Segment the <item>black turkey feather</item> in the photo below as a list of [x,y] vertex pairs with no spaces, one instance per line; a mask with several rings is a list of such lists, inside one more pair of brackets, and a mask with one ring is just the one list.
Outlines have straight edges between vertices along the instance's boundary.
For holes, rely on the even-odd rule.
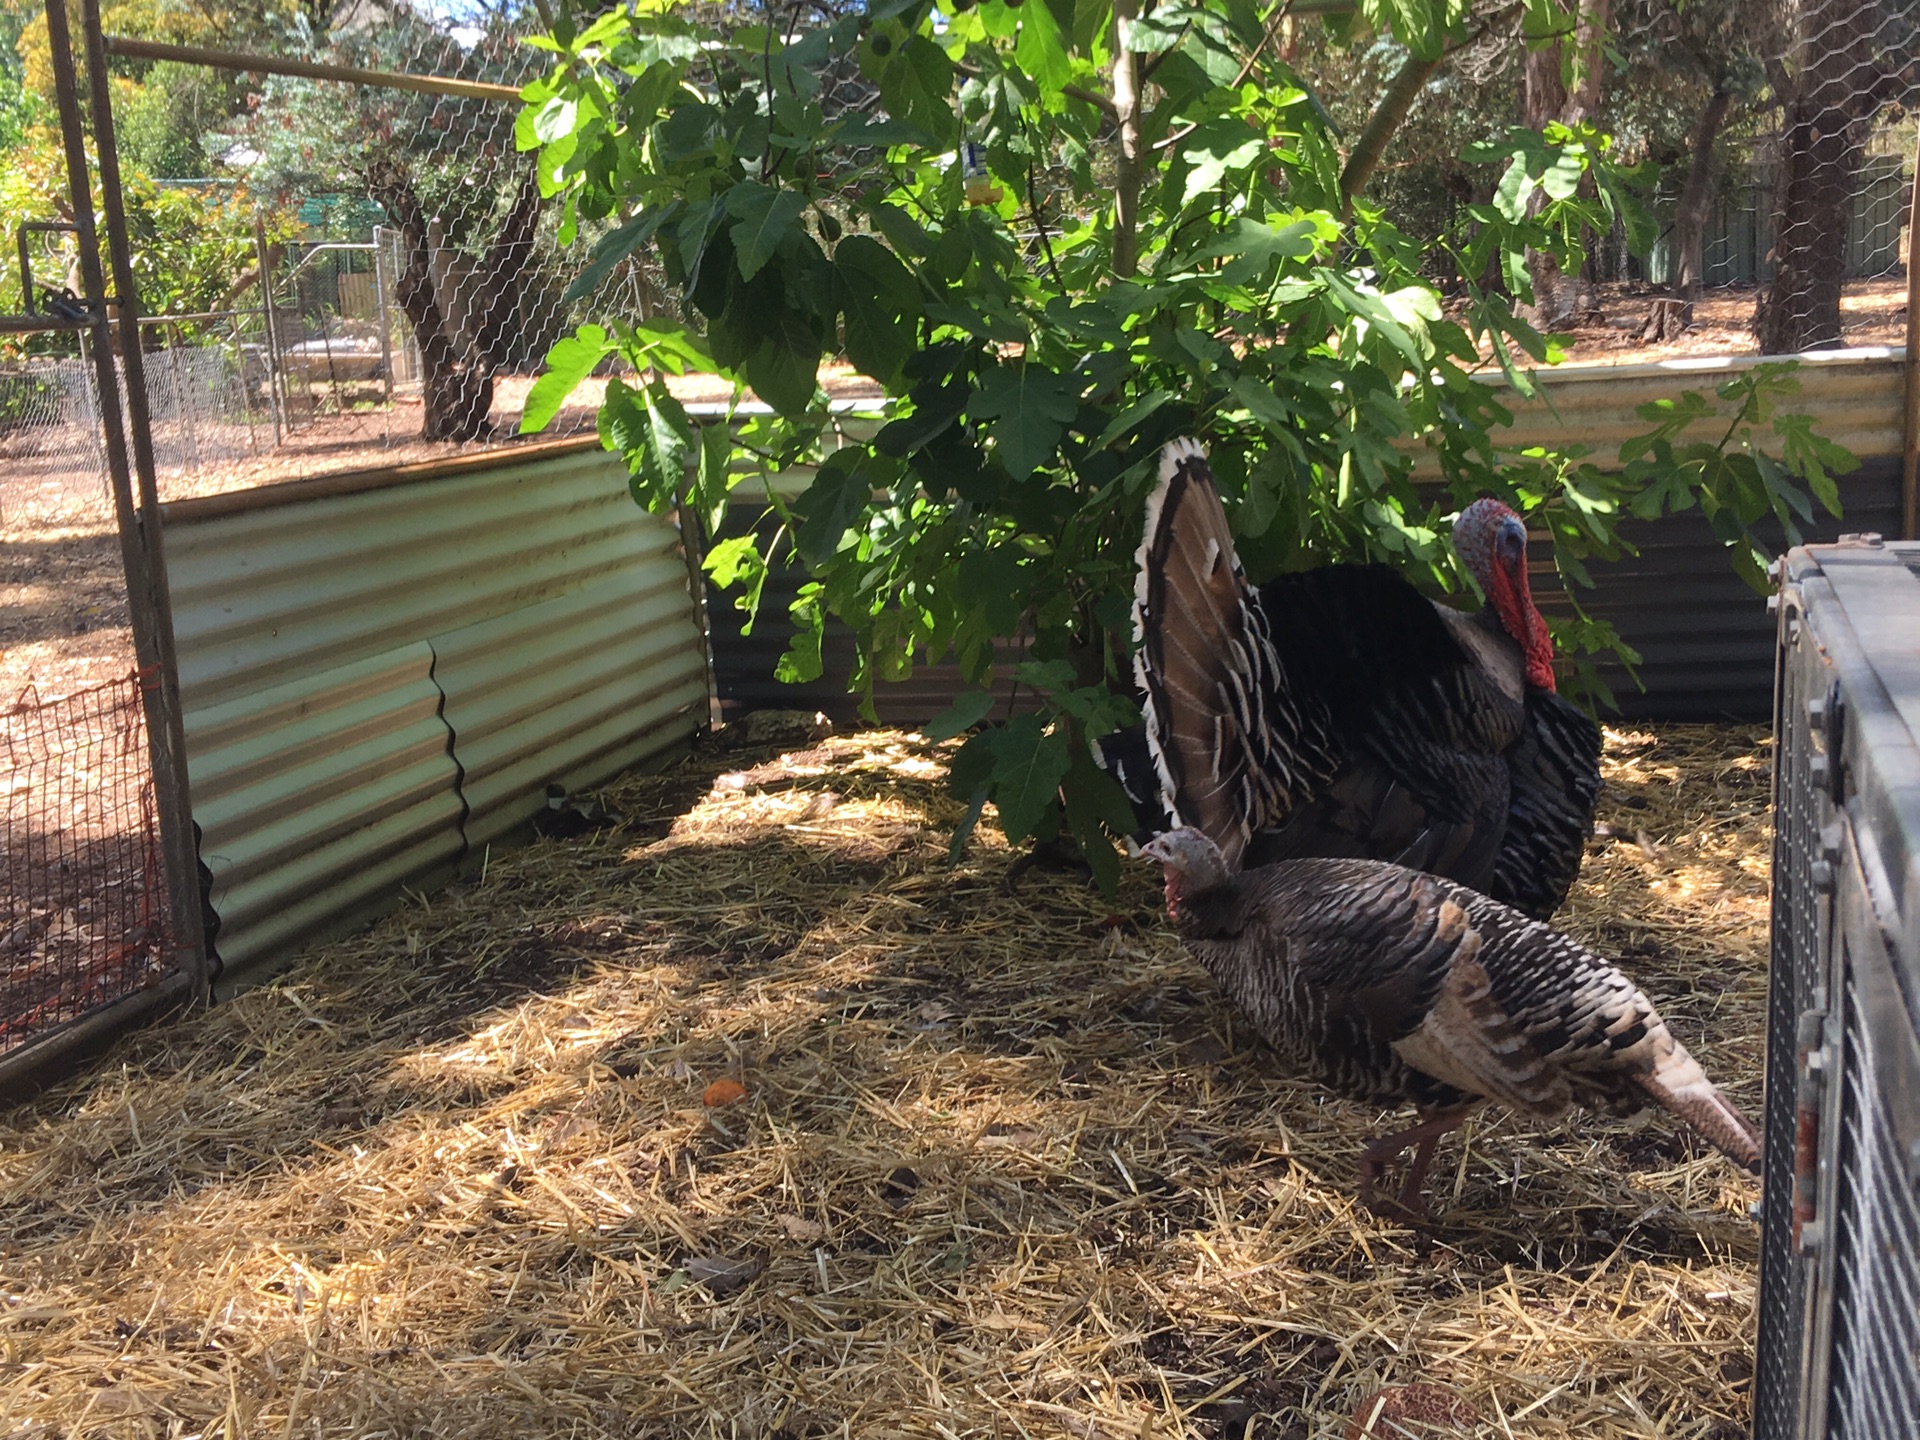
[[[1100,757],[1132,798],[1143,835],[1177,820],[1216,835],[1231,865],[1313,856],[1385,859],[1449,876],[1543,919],[1561,903],[1577,872],[1599,790],[1599,733],[1591,720],[1552,691],[1551,646],[1525,587],[1524,527],[1496,502],[1477,502],[1455,534],[1491,597],[1487,611],[1474,616],[1431,602],[1388,566],[1340,564],[1283,576],[1256,591],[1244,579],[1207,461],[1194,441],[1176,441],[1167,448],[1140,550],[1136,600],[1136,678],[1145,703],[1174,718],[1157,749],[1136,729],[1105,738]],[[1181,797],[1177,818],[1160,813],[1160,792]],[[1215,825],[1222,807],[1238,824]]]
[[[1521,911],[1550,912],[1572,883],[1599,786],[1593,726],[1539,682],[1541,625],[1531,650],[1504,656],[1490,628],[1432,605],[1368,566],[1313,572],[1254,596],[1235,562],[1221,506],[1196,444],[1169,445],[1141,553],[1135,619],[1146,750],[1160,791],[1145,807],[1169,827],[1144,847],[1164,868],[1168,909],[1178,931],[1287,1067],[1356,1100],[1418,1107],[1418,1124],[1371,1144],[1362,1156],[1361,1189],[1371,1197],[1382,1166],[1410,1145],[1417,1146],[1400,1202],[1413,1209],[1437,1140],[1488,1099],[1547,1120],[1578,1104],[1628,1113],[1654,1102],[1687,1121],[1728,1156],[1752,1170],[1760,1153],[1752,1126],[1715,1088],[1642,993],[1617,967]],[[1129,740],[1110,747],[1109,765],[1124,783],[1140,775],[1140,752]],[[1505,888],[1513,903],[1475,891],[1465,874]]]

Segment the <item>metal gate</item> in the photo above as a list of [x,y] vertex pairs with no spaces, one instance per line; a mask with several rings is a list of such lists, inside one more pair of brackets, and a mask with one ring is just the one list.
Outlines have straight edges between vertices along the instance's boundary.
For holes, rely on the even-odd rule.
[[1920,1433],[1920,1034],[1915,1018],[1920,1011],[1920,544],[1892,545],[1870,535],[1790,552],[1780,598],[1776,733],[1774,892],[1759,1345],[1754,1440],[1907,1440]]

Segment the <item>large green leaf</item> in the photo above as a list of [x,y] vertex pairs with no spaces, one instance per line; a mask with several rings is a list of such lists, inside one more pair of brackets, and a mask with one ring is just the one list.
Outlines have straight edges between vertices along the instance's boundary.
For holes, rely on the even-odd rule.
[[1009,841],[1017,842],[1035,832],[1053,802],[1072,764],[1068,736],[1061,728],[1048,733],[1044,716],[1033,713],[1017,716],[1005,726],[994,746],[994,796],[1002,828]]
[[574,334],[557,341],[548,353],[546,370],[528,391],[519,428],[521,434],[536,433],[550,424],[568,397],[598,364],[614,351],[615,345],[605,328],[594,323],[579,326]]
[[727,193],[727,212],[736,217],[730,232],[735,245],[736,263],[743,278],[750,279],[772,258],[789,232],[796,226],[806,203],[798,190],[771,187],[760,181],[746,180],[738,183]]
[[1070,381],[1036,362],[1015,366],[999,366],[986,373],[969,406],[974,417],[998,422],[991,427],[999,458],[1016,482],[1027,478],[1054,454],[1069,422],[1076,416],[1079,406]]
[[710,423],[700,428],[695,479],[689,499],[706,537],[714,536],[720,529],[726,514],[732,477],[730,471],[733,446],[728,424]]
[[951,144],[957,133],[957,121],[953,103],[954,66],[944,50],[926,37],[914,33],[892,51],[881,70],[879,81],[882,102],[889,114],[929,133],[939,144]]
[[947,711],[922,727],[921,732],[927,740],[938,742],[957,737],[983,720],[992,708],[995,696],[988,690],[966,690],[961,693]]
[[750,534],[719,541],[709,548],[702,565],[716,587],[724,590],[740,584],[742,592],[734,601],[735,608],[745,614],[746,619],[741,628],[741,635],[750,635],[756,623],[769,570],[756,537]]
[[776,665],[776,678],[784,683],[805,683],[819,679],[824,672],[823,647],[825,618],[820,599],[821,586],[816,582],[808,582],[789,606],[789,614],[796,628],[787,649]]
[[834,303],[844,316],[844,338],[848,358],[862,372],[886,383],[894,379],[912,348],[920,304],[918,285],[899,260],[871,237],[855,235],[844,239],[836,249],[833,262]]
[[677,201],[648,207],[628,221],[600,238],[593,247],[589,263],[564,292],[563,301],[570,302],[595,293],[621,262],[649,241],[660,225],[672,216],[677,208]]
[[793,511],[801,520],[795,534],[795,546],[803,562],[816,569],[831,558],[872,500],[874,477],[859,451],[850,448],[837,451],[820,467],[810,488],[794,502]]
[[630,392],[638,402],[638,414],[629,411],[634,423],[615,429],[637,488],[643,485],[655,501],[648,508],[661,509],[659,501],[677,499],[685,487],[698,443],[690,420],[681,404],[657,379],[642,390]]
[[1213,190],[1227,176],[1245,171],[1267,153],[1266,137],[1249,130],[1245,122],[1235,117],[1225,117],[1205,124],[1181,146],[1180,153],[1188,165],[1181,204],[1188,204]]
[[1359,7],[1366,19],[1379,29],[1387,31],[1419,61],[1437,61],[1442,55],[1445,41],[1444,26],[1448,6],[1445,0],[1361,0]]
[[1016,64],[1046,91],[1057,92],[1071,77],[1072,67],[1057,19],[1045,3],[1038,3],[1021,9],[1019,33],[1014,52]]
[[1095,765],[1083,746],[1073,746],[1069,769],[1062,786],[1066,821],[1098,883],[1108,895],[1116,890],[1120,872],[1119,858],[1109,834],[1123,836],[1133,832],[1138,822],[1126,797],[1113,777]]

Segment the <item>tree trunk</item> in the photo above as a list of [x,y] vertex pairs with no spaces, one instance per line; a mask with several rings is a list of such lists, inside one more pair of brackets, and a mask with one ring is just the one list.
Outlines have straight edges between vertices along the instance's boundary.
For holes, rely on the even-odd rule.
[[1763,354],[1788,354],[1841,341],[1842,334],[1840,302],[1845,279],[1852,194],[1871,119],[1878,107],[1871,41],[1881,18],[1876,0],[1813,0],[1800,16],[1800,66],[1785,100],[1784,146],[1776,182],[1772,279],[1760,292],[1754,330]]
[[1143,179],[1140,126],[1139,58],[1124,45],[1127,27],[1138,14],[1138,0],[1114,0],[1110,46],[1112,54],[1112,97],[1119,135],[1115,196],[1114,275],[1121,280],[1133,277],[1138,270],[1138,201]]
[[1716,84],[1689,138],[1689,168],[1677,201],[1672,236],[1673,276],[1668,297],[1655,301],[1641,339],[1648,342],[1678,338],[1692,323],[1693,307],[1701,292],[1704,272],[1703,253],[1704,231],[1717,174],[1717,138],[1729,112],[1733,97],[1724,84]]
[[1716,85],[1689,139],[1689,169],[1677,202],[1673,235],[1674,274],[1673,291],[1688,306],[1698,299],[1703,283],[1703,249],[1704,231],[1717,175],[1717,136],[1727,117],[1733,97],[1723,85]]
[[423,367],[423,439],[467,442],[489,435],[494,372],[502,362],[511,325],[517,313],[519,283],[530,262],[538,213],[538,192],[531,167],[485,255],[468,275],[451,262],[436,222],[426,219],[410,176],[400,164],[386,160],[369,169],[368,192],[386,211],[401,239],[401,268],[395,284],[396,299],[415,332]]
[[[1604,42],[1610,18],[1610,0],[1580,0],[1573,35],[1556,45],[1527,53],[1525,64],[1525,125],[1541,131],[1552,121],[1575,126],[1590,118],[1599,106],[1604,69]],[[1581,306],[1580,286],[1577,277],[1565,275],[1548,255],[1529,251],[1527,264],[1534,291],[1534,310],[1543,328],[1563,328],[1573,323]],[[1544,206],[1544,197],[1536,195],[1534,204]]]

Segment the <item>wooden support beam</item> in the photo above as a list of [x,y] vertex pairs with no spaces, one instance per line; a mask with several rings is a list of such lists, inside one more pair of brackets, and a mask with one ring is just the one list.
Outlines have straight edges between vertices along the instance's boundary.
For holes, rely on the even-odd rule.
[[103,37],[107,54],[130,59],[163,60],[241,72],[290,76],[405,90],[453,97],[520,102],[518,88],[494,83],[386,71],[148,41],[110,35]]

